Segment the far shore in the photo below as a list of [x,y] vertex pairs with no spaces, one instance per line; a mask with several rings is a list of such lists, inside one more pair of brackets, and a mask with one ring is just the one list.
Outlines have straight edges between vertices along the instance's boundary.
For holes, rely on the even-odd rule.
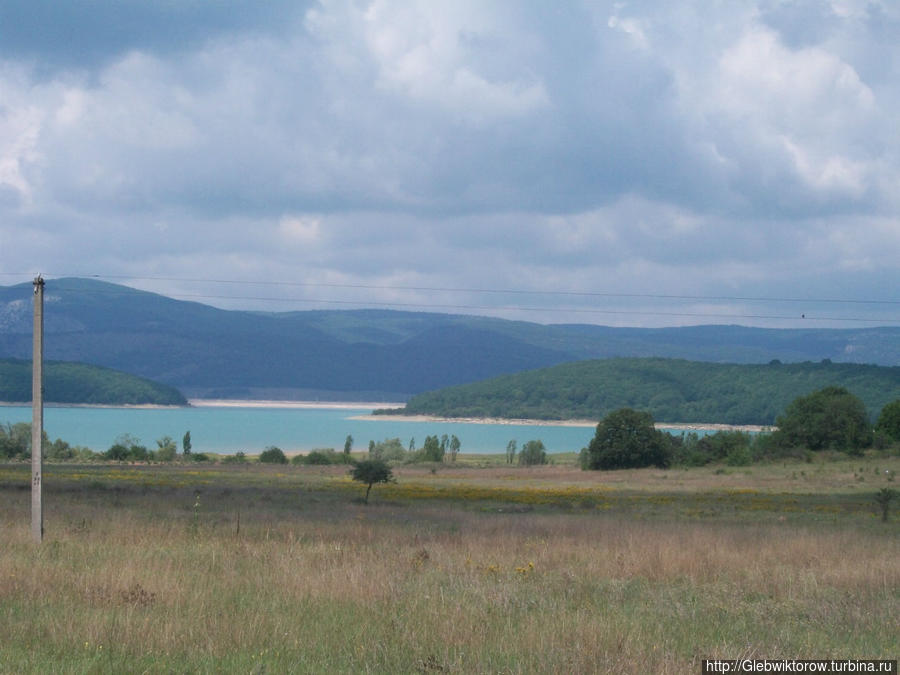
[[189,399],[190,406],[195,407],[242,408],[277,408],[300,409],[337,409],[344,410],[390,408],[402,407],[406,404],[399,402],[348,402],[280,400],[219,399]]
[[[562,420],[514,419],[489,417],[485,418],[475,417],[446,417],[427,415],[360,415],[349,418],[356,420],[380,421],[423,422],[433,422],[438,423],[451,422],[471,424],[513,425],[578,427],[596,427],[600,420],[574,419]],[[654,425],[658,429],[685,431],[732,431],[757,432],[772,432],[776,427],[759,425],[737,425],[714,423],[672,423],[658,422]]]

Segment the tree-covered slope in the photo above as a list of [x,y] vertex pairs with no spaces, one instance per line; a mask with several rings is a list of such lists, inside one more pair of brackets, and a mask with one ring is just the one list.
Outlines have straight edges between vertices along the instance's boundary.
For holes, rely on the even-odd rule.
[[[617,328],[587,325],[547,325],[474,316],[380,310],[316,311],[273,313],[229,311],[90,279],[47,279],[45,289],[45,350],[46,358],[101,365],[173,385],[193,396],[246,398],[295,397],[401,400],[413,394],[516,372],[585,359],[636,356],[670,357],[712,362],[765,363],[773,359],[789,362],[824,359],[900,366],[900,328],[774,330],[736,326],[704,326],[673,328]],[[0,358],[31,358],[32,287],[29,283],[0,288]]]
[[862,399],[873,419],[885,404],[900,397],[900,368],[824,362],[814,363],[751,365],[703,363],[672,359],[638,359],[629,358],[574,362],[421,394],[411,398],[403,412],[454,417],[490,417],[552,419],[600,419],[613,410],[626,407],[649,411],[657,421],[747,424],[771,424],[794,398],[829,385],[843,386]]
[[[186,405],[187,401],[177,389],[129,374],[106,368],[77,363],[49,361],[44,363],[44,400],[49,403],[114,405]],[[0,363],[0,402],[30,402],[32,398],[32,365],[30,361],[2,359]]]

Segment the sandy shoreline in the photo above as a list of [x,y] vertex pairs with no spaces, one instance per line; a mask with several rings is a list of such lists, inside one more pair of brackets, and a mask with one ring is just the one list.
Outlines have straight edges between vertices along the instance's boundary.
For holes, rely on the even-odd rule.
[[393,407],[403,407],[405,403],[389,402],[330,402],[308,401],[262,400],[215,399],[189,399],[189,404],[194,407],[241,408],[275,408],[298,409],[338,409],[342,410],[386,408]]
[[[514,425],[541,426],[581,427],[596,427],[599,421],[595,420],[576,419],[568,420],[548,420],[462,417],[454,418],[426,415],[358,415],[349,419],[373,421],[432,422],[452,422],[470,424]],[[655,423],[656,428],[661,429],[681,431],[734,431],[757,432],[773,431],[774,427],[770,427],[758,425],[737,425],[713,423]]]

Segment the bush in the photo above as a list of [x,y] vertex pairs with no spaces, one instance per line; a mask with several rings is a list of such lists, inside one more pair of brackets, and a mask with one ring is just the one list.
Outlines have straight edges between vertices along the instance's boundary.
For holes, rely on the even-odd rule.
[[286,464],[288,461],[285,455],[281,449],[275,446],[268,446],[260,455],[258,460],[262,463]]
[[541,440],[532,440],[525,443],[518,455],[518,461],[519,465],[524,466],[540,465],[547,464],[547,455],[545,447]]
[[114,443],[104,454],[104,458],[113,461],[125,461],[129,455],[129,448],[119,443]]
[[598,425],[595,435],[587,449],[588,455],[585,463],[589,469],[613,469],[638,468],[650,466],[667,467],[671,463],[672,451],[671,436],[655,429],[653,419],[649,413],[624,408],[608,414]]
[[234,463],[246,463],[247,461],[245,452],[239,451],[233,455],[228,455],[224,457],[222,461],[229,464]]
[[345,455],[336,453],[334,449],[328,448],[326,449],[315,449],[304,455],[299,454],[293,457],[291,461],[294,464],[319,465],[341,464],[347,462]]
[[168,436],[164,436],[164,437],[156,441],[158,448],[154,455],[154,459],[163,462],[169,462],[174,460],[177,453],[177,447],[172,438]]

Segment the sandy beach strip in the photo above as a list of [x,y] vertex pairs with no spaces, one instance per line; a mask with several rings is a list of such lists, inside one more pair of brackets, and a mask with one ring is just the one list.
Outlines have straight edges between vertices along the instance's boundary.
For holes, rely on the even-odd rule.
[[580,427],[593,427],[597,425],[597,421],[585,420],[545,420],[523,419],[491,418],[461,417],[446,417],[427,415],[358,415],[350,418],[355,420],[378,421],[423,422],[439,422],[473,424],[508,425],[551,426]]
[[[505,425],[550,426],[573,427],[596,427],[599,421],[582,419],[555,420],[491,418],[459,417],[455,418],[427,415],[360,415],[349,418],[354,420],[451,423]],[[773,431],[775,427],[756,425],[737,425],[713,423],[669,423],[659,422],[655,424],[657,429],[681,431],[724,431],[765,432]]]
[[389,402],[330,402],[308,401],[276,400],[212,399],[189,399],[189,404],[193,407],[238,408],[274,408],[297,409],[335,409],[342,410],[392,408],[403,407],[405,403]]

